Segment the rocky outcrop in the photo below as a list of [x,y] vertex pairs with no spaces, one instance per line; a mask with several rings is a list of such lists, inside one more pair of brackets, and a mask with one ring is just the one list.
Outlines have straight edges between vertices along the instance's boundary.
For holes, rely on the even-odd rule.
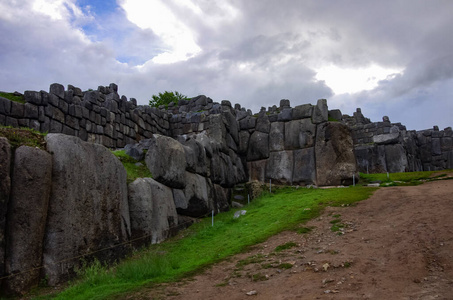
[[213,207],[211,191],[206,178],[200,175],[188,172],[186,174],[187,181],[184,190],[174,190],[173,193],[175,196],[174,200],[178,213],[188,216],[195,217],[203,216],[212,211]]
[[155,180],[173,188],[184,188],[186,183],[185,173],[186,165],[186,158],[184,149],[181,143],[169,137],[159,135],[155,134],[150,140],[151,142],[147,153],[145,157],[145,161],[148,168],[155,179]]
[[171,188],[159,183],[151,178],[139,178],[129,184],[129,204],[131,223],[131,239],[135,246],[139,246],[151,243],[158,243],[169,237],[177,230],[178,218]]
[[[11,158],[11,150],[9,142],[6,138],[0,137],[0,277],[3,277],[5,273],[5,246],[6,238],[5,234],[6,222],[6,216],[9,197],[11,186],[10,170]],[[0,287],[3,281],[0,278]]]
[[356,162],[353,149],[353,142],[347,126],[337,122],[329,122],[318,125],[315,150],[316,161],[317,185],[351,185],[353,182],[353,174],[357,179],[356,168]]
[[61,134],[49,134],[46,138],[48,151],[52,154],[52,184],[43,254],[44,272],[50,285],[54,285],[70,278],[79,262],[78,257],[87,256],[86,259],[95,256],[102,262],[111,262],[124,255],[127,251],[119,247],[96,254],[98,250],[120,245],[126,242],[130,235],[130,221],[127,194],[126,171],[119,161],[103,146],[96,144],[84,142],[78,138]]
[[42,262],[42,249],[46,223],[51,183],[52,163],[51,155],[45,151],[37,148],[33,148],[25,146],[21,146],[15,152],[14,166],[12,180],[13,182],[7,216],[7,232],[6,273],[13,275],[3,286],[6,292],[10,294],[19,294],[23,291],[28,289],[39,282],[40,267]]

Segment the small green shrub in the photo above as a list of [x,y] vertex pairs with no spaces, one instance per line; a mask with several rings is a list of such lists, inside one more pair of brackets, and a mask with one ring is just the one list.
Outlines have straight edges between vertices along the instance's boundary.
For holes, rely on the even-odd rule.
[[166,91],[163,93],[159,93],[158,95],[154,95],[152,96],[152,100],[149,101],[149,105],[154,107],[158,107],[164,104],[167,109],[170,103],[174,103],[177,104],[181,100],[186,100],[190,99],[186,96],[176,91],[174,92],[170,91],[170,92]]

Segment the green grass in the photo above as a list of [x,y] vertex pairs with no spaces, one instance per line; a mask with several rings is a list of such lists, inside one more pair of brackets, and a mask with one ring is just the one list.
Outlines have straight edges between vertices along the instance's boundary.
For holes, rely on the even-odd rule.
[[294,242],[287,242],[287,243],[277,246],[274,251],[277,252],[281,252],[281,251],[289,249],[297,246],[298,245]]
[[300,234],[306,234],[311,232],[314,228],[315,227],[311,226],[309,227],[301,227],[296,229],[295,231]]
[[11,147],[15,149],[23,145],[33,147],[37,147],[41,149],[45,149],[45,145],[46,145],[44,137],[45,137],[46,133],[42,133],[28,128],[16,128],[9,126],[0,126],[0,137],[6,137],[9,141]]
[[429,171],[411,172],[393,173],[389,173],[387,178],[387,173],[383,173],[369,174],[360,173],[360,177],[361,181],[367,183],[375,181],[381,181],[383,186],[394,186],[417,185],[422,183],[425,181],[440,179],[446,176],[446,174],[442,174],[435,176],[432,175],[435,173],[452,171],[450,170],[445,170],[441,171]]
[[[145,285],[179,280],[185,276],[193,275],[211,265],[235,254],[245,251],[251,246],[264,241],[273,235],[285,230],[294,230],[304,223],[320,214],[324,207],[328,205],[333,206],[348,205],[367,198],[374,192],[377,188],[357,187],[344,189],[299,189],[289,188],[279,189],[273,194],[266,194],[245,207],[247,214],[237,219],[233,219],[234,211],[218,214],[212,227],[210,218],[204,219],[181,232],[178,236],[158,245],[153,245],[111,268],[107,268],[97,264],[93,268],[87,267],[87,274],[83,275],[72,286],[55,297],[55,299],[110,299],[114,297],[121,297]],[[259,256],[250,260],[260,260]]]
[[23,95],[19,96],[20,95],[15,95],[14,93],[10,93],[0,92],[0,97],[2,97],[8,99],[12,101],[21,103],[25,103],[25,100]]
[[236,265],[236,267],[243,267],[249,264],[256,263],[260,263],[264,261],[265,259],[264,255],[262,254],[255,254],[257,255],[253,255],[245,259],[239,261]]
[[132,182],[138,178],[143,178],[147,177],[152,178],[152,175],[146,165],[144,161],[138,161],[133,158],[125,153],[125,150],[117,150],[112,152],[122,163],[126,170],[127,174],[127,182],[128,184]]
[[338,120],[330,116],[328,118],[329,123],[330,122],[338,122]]

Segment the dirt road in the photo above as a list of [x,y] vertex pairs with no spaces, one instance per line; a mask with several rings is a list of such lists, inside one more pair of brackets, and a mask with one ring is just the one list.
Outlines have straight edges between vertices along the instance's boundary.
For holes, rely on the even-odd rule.
[[[190,280],[145,289],[133,295],[134,299],[303,299],[453,299],[453,180],[431,182],[417,186],[380,188],[370,199],[363,201],[352,207],[328,208],[320,217],[303,226],[314,228],[311,232],[304,234],[285,232],[273,237],[249,251],[218,264]],[[293,247],[276,253],[274,248],[287,243]],[[334,224],[340,230],[335,232],[331,228]]]

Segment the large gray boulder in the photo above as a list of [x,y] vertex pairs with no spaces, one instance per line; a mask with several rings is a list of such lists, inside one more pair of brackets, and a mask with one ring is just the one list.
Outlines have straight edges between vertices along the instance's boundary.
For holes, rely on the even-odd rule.
[[134,240],[134,245],[139,246],[151,243],[159,243],[172,235],[176,232],[178,224],[178,218],[171,188],[160,183],[151,178],[138,178],[128,186],[129,196],[129,206],[130,212],[132,240]]
[[153,176],[154,179],[159,182],[173,188],[184,188],[185,184],[186,157],[184,149],[181,143],[169,137],[155,134],[151,141],[148,151],[145,157],[145,161],[148,168]]
[[[207,132],[208,137],[209,135],[211,147],[213,147],[213,150],[221,150],[225,152],[229,150],[226,143],[227,129],[225,125],[228,121],[226,120],[224,115],[219,114],[209,115],[208,119],[209,125]],[[231,131],[235,131],[234,124],[232,129],[230,128]],[[230,115],[226,113],[225,115]]]
[[231,192],[231,188],[225,188],[217,184],[212,184],[212,189],[211,187],[214,208],[215,212],[216,213],[228,211],[230,207]]
[[351,135],[347,126],[338,122],[327,122],[318,125],[316,139],[315,153],[316,157],[317,185],[321,186],[336,185],[351,185],[353,182],[353,174],[357,178],[356,162],[353,150],[354,149]]
[[225,187],[231,187],[235,185],[238,181],[238,173],[236,169],[230,156],[222,152],[220,152],[212,156],[211,161],[210,179],[211,179],[213,183],[219,184]]
[[307,185],[316,184],[316,175],[315,152],[315,147],[311,147],[297,150],[294,150],[294,162],[293,179],[293,184]]
[[239,135],[238,137],[239,131],[239,123],[236,119],[236,117],[232,114],[230,110],[228,110],[222,112],[222,119],[225,125],[226,129],[233,139],[236,144],[240,143],[239,142]]
[[269,156],[269,134],[260,132],[259,131],[255,131],[251,136],[249,142],[249,146],[247,154],[247,161],[253,161],[268,158]]
[[[4,276],[5,267],[4,263],[5,255],[5,232],[6,218],[7,208],[9,197],[11,185],[10,171],[11,157],[11,148],[9,143],[7,139],[3,137],[0,137],[0,277]],[[0,278],[0,287],[2,282]]]
[[385,148],[385,154],[387,167],[387,171],[391,173],[400,172],[406,172],[408,167],[408,160],[407,162],[406,152],[404,148],[401,144],[395,144],[393,145],[386,145]]
[[390,144],[394,144],[398,142],[399,141],[400,133],[398,132],[393,132],[395,133],[391,133],[376,135],[373,136],[373,142],[380,145]]
[[213,203],[211,202],[210,191],[206,178],[197,174],[187,172],[186,176],[187,180],[186,187],[182,190],[173,189],[174,200],[177,212],[182,215],[193,217],[200,217],[205,215],[210,212],[213,208]]
[[313,123],[317,124],[328,121],[328,111],[327,100],[325,99],[320,99],[317,101],[317,105],[314,107],[313,112],[312,119]]
[[[48,152],[52,153],[52,184],[43,254],[44,274],[48,279],[49,285],[55,285],[68,279],[74,274],[74,268],[79,265],[79,258],[84,257],[89,259],[95,256],[102,262],[111,262],[126,254],[129,249],[123,245],[130,235],[130,223],[127,193],[126,171],[120,162],[108,149],[101,145],[85,142],[76,137],[59,134],[48,134],[46,138]],[[109,249],[98,252],[102,249]]]
[[313,106],[310,104],[303,104],[305,105],[300,105],[293,108],[293,112],[292,114],[293,120],[301,119],[306,118],[311,118],[313,114]]
[[292,184],[292,180],[293,166],[294,165],[293,158],[293,151],[279,151],[277,152],[271,152],[266,167],[266,179],[272,179],[273,182],[280,184],[284,184],[288,185]]
[[249,143],[250,135],[249,131],[243,130],[239,132],[239,142],[238,153],[241,154],[247,154],[248,147]]
[[385,151],[386,146],[373,144],[371,145],[363,145],[355,147],[354,151],[355,153],[357,163],[358,171],[365,173],[383,173],[387,172],[387,167]]
[[21,294],[27,291],[33,286],[38,284],[39,280],[40,270],[35,268],[41,265],[42,259],[42,250],[51,185],[52,165],[52,158],[50,154],[43,150],[25,146],[21,146],[15,152],[14,166],[12,178],[13,183],[7,216],[7,229],[6,268],[7,274],[11,274],[20,273],[6,280],[3,285],[8,294]]
[[195,139],[189,137],[189,139],[182,141],[183,147],[185,153],[186,163],[186,169],[187,171],[199,174],[203,176],[207,176],[208,167],[208,163],[205,149],[203,145]]
[[281,151],[285,149],[285,122],[273,122],[270,127],[269,138],[269,150],[272,151]]
[[271,124],[269,120],[269,117],[264,113],[260,113],[258,117],[256,126],[255,130],[265,133],[269,133]]
[[285,123],[285,149],[288,150],[300,149],[314,146],[314,139],[316,135],[316,125],[312,123],[310,119],[303,119],[299,120],[295,120]]

